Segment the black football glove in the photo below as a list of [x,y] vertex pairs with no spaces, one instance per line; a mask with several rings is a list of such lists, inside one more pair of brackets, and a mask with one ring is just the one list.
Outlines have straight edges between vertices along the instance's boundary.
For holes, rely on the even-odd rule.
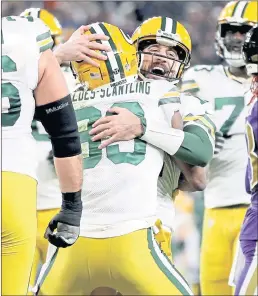
[[[44,236],[49,242],[57,247],[65,248],[70,246],[74,244],[79,237],[80,229],[80,224],[82,211],[81,191],[73,193],[62,193],[63,198],[60,212],[50,221],[46,230]],[[55,228],[57,231],[54,233]]]

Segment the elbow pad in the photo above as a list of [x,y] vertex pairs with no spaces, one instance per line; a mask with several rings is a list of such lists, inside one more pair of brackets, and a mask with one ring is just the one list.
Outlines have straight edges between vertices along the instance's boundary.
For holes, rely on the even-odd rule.
[[37,106],[35,111],[37,119],[41,122],[49,136],[52,143],[53,151],[53,155],[58,158],[70,157],[81,154],[81,146],[77,123],[75,114],[72,103],[70,94],[65,97],[57,101],[41,106]]

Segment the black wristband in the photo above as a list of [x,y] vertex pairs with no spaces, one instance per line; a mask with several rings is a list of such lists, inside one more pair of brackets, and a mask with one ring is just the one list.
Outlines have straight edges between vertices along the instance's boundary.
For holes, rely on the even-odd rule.
[[81,190],[77,191],[79,192],[63,193],[62,192],[62,197],[63,201],[77,203],[75,202],[80,202],[81,200]]
[[58,221],[64,223],[75,226],[79,226],[83,208],[82,205],[81,194],[81,190],[77,192],[67,193],[62,193],[62,203],[61,210],[59,214]]
[[67,193],[62,193],[62,209],[71,210],[76,210],[80,211],[82,208],[81,194],[81,190],[77,192]]

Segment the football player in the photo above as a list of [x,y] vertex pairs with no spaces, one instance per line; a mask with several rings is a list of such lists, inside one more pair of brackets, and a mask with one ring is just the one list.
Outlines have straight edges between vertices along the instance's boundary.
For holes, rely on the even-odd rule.
[[248,209],[241,229],[240,238],[241,250],[245,258],[244,263],[244,267],[238,280],[236,286],[235,295],[257,295],[258,289],[258,278],[257,274],[258,264],[258,217],[258,27],[257,25],[247,33],[246,39],[243,45],[243,53],[247,71],[248,74],[253,76],[253,81],[251,87],[251,98],[248,105],[249,110],[246,120],[246,135],[248,150],[248,162],[246,174],[246,189],[249,194],[251,194],[251,204]]
[[[44,237],[44,233],[49,221],[59,210],[61,203],[59,196],[59,191],[58,179],[52,164],[53,160],[53,155],[48,155],[51,148],[50,140],[41,122],[33,119],[32,126],[32,133],[37,142],[37,155],[38,161],[37,174],[38,178],[37,199],[37,241],[30,281],[30,289],[34,285],[40,262],[45,263],[48,245],[48,241]],[[90,59],[90,54],[99,59],[105,60],[107,56],[95,52],[95,50],[92,55],[90,48],[109,51],[109,46],[98,43],[94,45],[96,39],[108,40],[108,36],[93,34],[89,38],[85,38],[82,34],[90,28],[87,26],[83,26],[76,30],[68,41],[61,44],[62,38],[62,28],[56,17],[51,13],[44,9],[36,8],[29,8],[22,12],[20,16],[32,17],[41,19],[49,29],[53,40],[53,44],[52,49],[60,65],[68,86],[70,93],[76,88],[76,81],[73,76],[71,70],[66,61],[79,59],[97,66],[98,61]]]
[[[137,81],[138,64],[135,49],[130,38],[123,33],[118,27],[104,23],[94,23],[86,34],[103,33],[109,37],[109,41],[100,41],[104,44],[110,44],[113,51],[107,53],[108,60],[100,62],[101,66],[97,68],[82,62],[71,63],[80,81],[85,87],[85,91],[78,91],[73,94],[73,100],[77,115],[84,160],[84,175],[88,182],[83,189],[83,200],[84,210],[82,223],[84,227],[80,233],[80,245],[67,254],[59,250],[55,259],[49,261],[52,265],[50,272],[43,283],[39,283],[42,295],[72,295],[83,294],[88,295],[99,286],[110,287],[120,292],[124,295],[191,295],[192,293],[187,283],[160,249],[155,239],[151,228],[155,220],[157,193],[157,181],[163,162],[163,150],[168,151],[172,155],[176,153],[183,141],[183,131],[171,129],[167,116],[160,107],[167,98],[165,94],[170,94],[170,99],[174,101],[174,105],[170,109],[171,118],[180,107],[178,93],[171,92],[171,83],[166,81]],[[89,133],[95,121],[114,108],[123,107],[128,109],[138,116],[138,124],[142,131],[142,136],[134,140],[119,142],[102,150],[97,148],[101,145],[101,141],[92,141]],[[155,147],[157,142],[163,142],[165,146],[160,149]],[[166,142],[174,143],[167,148]],[[152,128],[149,122],[155,122]],[[154,146],[148,145],[149,140]]]
[[[185,145],[191,144],[194,146],[185,149],[184,151],[179,149],[172,159],[169,154],[165,154],[164,166],[158,182],[158,188],[159,204],[166,207],[171,212],[171,221],[169,227],[173,222],[173,216],[174,208],[170,198],[175,197],[177,190],[173,191],[179,187],[181,190],[190,191],[203,190],[205,187],[205,176],[204,169],[198,166],[205,166],[212,157],[213,153],[214,138],[215,128],[213,123],[205,112],[205,102],[196,97],[185,94],[181,94],[181,109],[184,118],[183,129],[187,135]],[[144,81],[159,80],[167,80],[173,86],[181,78],[184,71],[189,65],[191,53],[191,40],[189,34],[182,24],[167,17],[154,17],[145,21],[137,28],[132,37],[134,43],[137,49],[140,66],[140,79]],[[134,124],[134,119],[127,109],[117,108],[116,110],[117,116],[110,116],[100,119],[94,125],[95,128],[90,132],[97,135],[92,139],[102,139],[106,137],[111,137],[107,140],[102,142],[102,148],[118,140],[125,140],[131,137],[137,137],[141,130]],[[162,107],[166,113],[173,104],[173,99],[168,96],[162,103]],[[179,168],[184,172],[185,180],[178,186],[178,179],[180,172]],[[171,237],[165,231],[165,235],[160,235],[161,244],[165,247],[164,241],[166,236]],[[170,256],[170,242],[164,250]],[[160,223],[156,223],[158,227],[157,232],[162,231]],[[192,165],[185,165],[184,161]],[[187,136],[191,137],[188,143]],[[158,147],[162,143],[156,143]],[[172,127],[175,123],[171,122]]]
[[[62,200],[61,211],[51,220],[44,236],[54,245],[60,247],[69,247],[78,239],[82,205],[81,199],[82,171],[82,163],[80,139],[74,111],[68,89],[58,63],[51,50],[53,43],[49,30],[40,19],[21,17],[7,16],[2,19],[1,41],[2,45],[2,150],[3,155],[2,170],[2,208],[3,212],[2,221],[2,295],[26,295],[36,242],[36,199],[37,183],[36,168],[37,164],[36,149],[36,143],[31,134],[31,125],[35,109],[38,118],[42,123],[50,137],[53,150],[55,166],[62,194]],[[53,233],[57,227],[57,233]]]
[[221,135],[217,137],[215,155],[209,165],[208,176],[209,181],[204,194],[205,202],[205,210],[203,228],[203,238],[202,242],[200,274],[201,278],[201,290],[204,295],[232,295],[232,289],[228,284],[233,255],[240,229],[247,207],[250,202],[250,197],[245,191],[243,180],[245,175],[246,163],[245,120],[247,109],[247,102],[244,97],[244,93],[250,86],[250,79],[246,72],[244,61],[241,54],[241,48],[245,35],[257,21],[257,1],[231,1],[223,8],[218,19],[215,44],[218,54],[228,65],[201,65],[190,68],[183,77],[182,90],[193,93],[210,102],[214,112],[213,119]]

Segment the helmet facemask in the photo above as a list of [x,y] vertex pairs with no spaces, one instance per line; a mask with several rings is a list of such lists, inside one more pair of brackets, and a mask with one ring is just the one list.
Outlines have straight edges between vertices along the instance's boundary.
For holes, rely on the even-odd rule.
[[224,24],[219,24],[216,36],[216,43],[217,54],[221,57],[226,60],[229,65],[238,68],[242,67],[246,64],[243,59],[241,51],[244,40],[246,33],[253,27],[247,24],[231,23],[222,23]]
[[170,82],[178,82],[184,70],[189,67],[190,57],[188,53],[188,49],[180,42],[163,37],[155,36],[155,39],[152,38],[138,42],[138,49],[137,54],[138,56],[140,73],[147,79],[159,79],[166,80]]

